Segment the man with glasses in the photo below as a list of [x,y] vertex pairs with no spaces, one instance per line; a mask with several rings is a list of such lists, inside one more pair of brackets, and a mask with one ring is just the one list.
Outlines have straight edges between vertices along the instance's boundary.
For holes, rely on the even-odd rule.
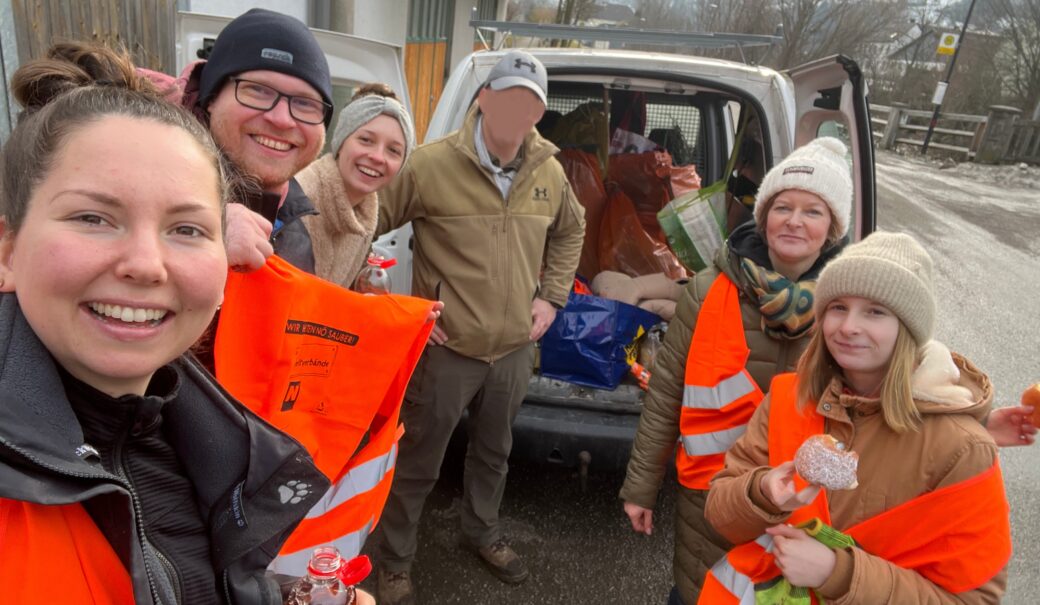
[[324,144],[325,133],[332,116],[331,79],[326,57],[306,25],[290,16],[262,9],[252,9],[230,22],[218,36],[208,60],[192,72],[187,81],[182,102],[208,124],[215,141],[239,171],[257,181],[263,193],[247,203],[252,211],[239,204],[228,205],[227,238],[229,264],[240,269],[258,269],[273,252],[306,272],[314,273],[314,257],[309,233],[300,217],[317,212],[293,177],[316,158]]

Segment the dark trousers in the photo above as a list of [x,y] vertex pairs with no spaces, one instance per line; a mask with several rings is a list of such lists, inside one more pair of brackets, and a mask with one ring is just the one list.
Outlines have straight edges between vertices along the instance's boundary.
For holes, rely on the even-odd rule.
[[460,517],[463,536],[473,546],[482,547],[499,540],[498,513],[505,486],[512,440],[512,423],[525,396],[533,365],[534,345],[528,345],[491,364],[460,355],[442,346],[427,346],[410,382],[401,413],[406,432],[401,440],[394,480],[377,530],[380,564],[390,571],[407,571],[416,555],[418,526],[425,500],[435,485],[449,440],[464,411],[468,409],[467,433],[468,441],[464,470],[464,492]]

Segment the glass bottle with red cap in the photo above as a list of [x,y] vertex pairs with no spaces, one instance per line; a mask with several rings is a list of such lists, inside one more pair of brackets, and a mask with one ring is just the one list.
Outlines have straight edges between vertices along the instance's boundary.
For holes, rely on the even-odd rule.
[[388,269],[394,266],[397,262],[395,258],[385,258],[371,254],[366,261],[366,265],[359,274],[354,283],[354,291],[364,294],[387,294],[391,292],[391,280]]

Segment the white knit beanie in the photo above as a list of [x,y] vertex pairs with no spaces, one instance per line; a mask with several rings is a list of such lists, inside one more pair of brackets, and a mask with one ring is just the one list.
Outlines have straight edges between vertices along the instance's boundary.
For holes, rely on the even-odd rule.
[[848,149],[841,141],[832,137],[822,137],[813,140],[792,152],[765,175],[757,193],[754,209],[755,222],[761,227],[765,226],[765,213],[770,201],[779,193],[793,189],[806,191],[817,195],[827,203],[838,226],[839,238],[848,232],[850,216],[852,211],[853,186],[849,165],[845,158]]
[[859,242],[848,246],[839,256],[828,263],[820,274],[814,293],[814,311],[819,323],[829,301],[842,296],[857,296],[875,301],[890,309],[907,326],[918,345],[922,346],[932,338],[936,312],[936,304],[933,291],[933,261],[921,245],[908,235],[899,233],[876,232]]
[[405,160],[415,146],[415,136],[413,123],[409,112],[400,102],[395,99],[377,94],[367,94],[356,99],[341,109],[331,142],[331,148],[333,155],[338,157],[340,148],[346,139],[358,129],[380,115],[387,115],[397,120],[403,131],[405,142]]

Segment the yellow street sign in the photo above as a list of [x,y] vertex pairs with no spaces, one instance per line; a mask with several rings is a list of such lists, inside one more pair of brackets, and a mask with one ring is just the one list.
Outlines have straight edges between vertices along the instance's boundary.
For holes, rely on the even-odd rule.
[[959,39],[959,34],[947,33],[940,36],[938,47],[936,53],[942,55],[954,55]]

